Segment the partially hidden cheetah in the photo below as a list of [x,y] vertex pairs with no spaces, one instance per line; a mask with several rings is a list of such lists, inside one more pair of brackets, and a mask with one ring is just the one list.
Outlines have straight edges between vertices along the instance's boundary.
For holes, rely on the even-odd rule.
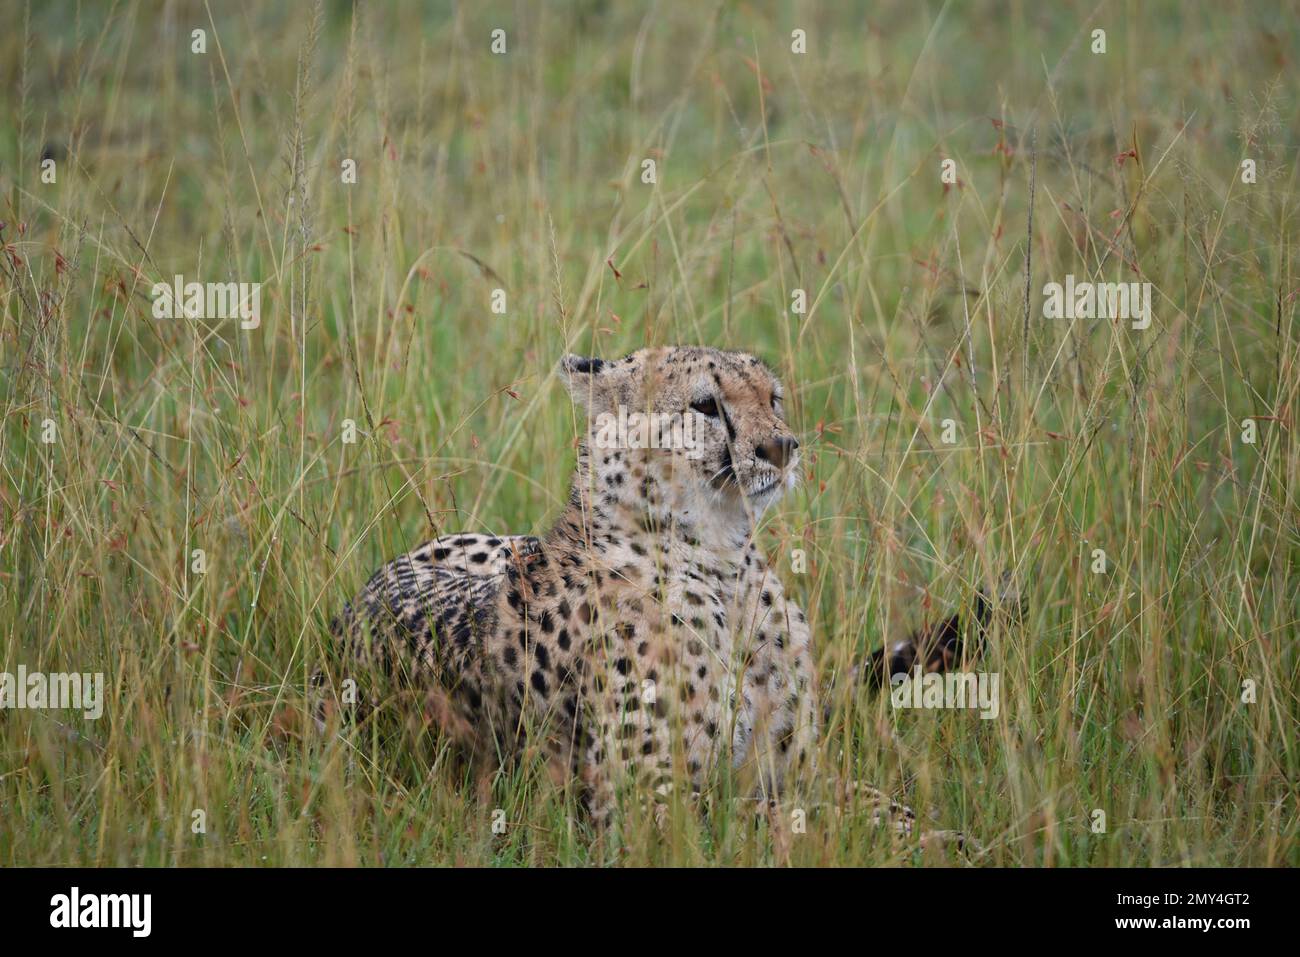
[[[438,701],[439,724],[475,759],[492,765],[539,735],[553,769],[580,782],[595,826],[605,828],[622,794],[634,792],[660,810],[674,785],[699,791],[716,761],[731,761],[747,794],[772,800],[814,760],[818,712],[807,617],[785,592],[754,540],[757,519],[798,480],[800,446],[784,418],[782,385],[768,367],[752,355],[701,347],[646,348],[616,361],[569,356],[561,362],[560,375],[588,418],[567,506],[549,532],[541,537],[458,534],[440,537],[383,566],[334,622],[348,661],[363,662],[361,672],[401,668]],[[608,426],[621,413],[660,413],[646,432],[612,438]],[[894,804],[908,828],[912,813]]]

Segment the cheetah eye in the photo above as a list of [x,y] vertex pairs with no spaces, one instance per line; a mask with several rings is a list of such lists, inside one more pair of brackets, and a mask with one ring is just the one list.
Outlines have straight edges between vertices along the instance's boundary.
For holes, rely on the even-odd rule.
[[696,412],[711,417],[718,417],[718,409],[716,401],[711,397],[692,402],[690,408]]

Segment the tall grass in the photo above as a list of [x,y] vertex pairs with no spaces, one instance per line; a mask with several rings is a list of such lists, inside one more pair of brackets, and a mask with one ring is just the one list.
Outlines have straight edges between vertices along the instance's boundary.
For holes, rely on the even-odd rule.
[[[9,5],[0,55],[9,118],[0,128],[0,403],[0,666],[105,673],[107,707],[98,723],[68,711],[0,710],[0,864],[728,864],[1297,865],[1298,714],[1297,359],[1295,7],[1249,4],[874,4],[859,13],[830,4],[358,5],[153,3]],[[678,807],[665,831],[634,820],[623,844],[595,843],[572,795],[527,758],[481,789],[415,715],[404,732],[307,733],[306,679],[329,652],[327,621],[379,563],[442,531],[539,532],[561,508],[580,423],[552,372],[565,351],[608,356],[669,342],[753,350],[781,370],[807,457],[806,481],[766,520],[762,539],[788,588],[810,613],[828,711],[818,782],[828,794],[870,780],[941,826],[977,836],[985,854],[912,853],[872,826],[869,807],[810,810],[806,834],[753,816],[721,783],[710,814]],[[881,643],[951,611],[1006,567],[1017,571],[1028,610],[1021,625],[996,627],[982,669],[1001,674],[1001,714],[896,710],[843,677]],[[151,318],[150,286],[179,273],[191,280],[262,282],[262,325]],[[1153,283],[1153,325],[1042,318],[1042,285],[1066,278]],[[41,156],[56,160],[57,183],[41,182]],[[506,30],[507,53],[490,53],[492,29]],[[808,53],[791,53],[793,29],[807,30]],[[191,53],[191,30],[206,30],[206,53]],[[791,313],[794,290],[807,290],[808,313]],[[642,183],[642,160],[656,160],[657,184]],[[949,157],[960,183],[939,179]]]

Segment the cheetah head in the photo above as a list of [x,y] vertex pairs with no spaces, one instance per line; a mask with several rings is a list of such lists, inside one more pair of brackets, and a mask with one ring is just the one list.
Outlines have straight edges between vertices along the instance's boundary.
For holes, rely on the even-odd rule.
[[748,354],[702,347],[660,347],[643,349],[616,361],[568,355],[561,364],[561,374],[575,400],[589,411],[586,449],[596,489],[608,502],[658,496],[666,510],[705,508],[751,518],[758,516],[798,482],[799,444],[785,420],[782,383],[762,361]]

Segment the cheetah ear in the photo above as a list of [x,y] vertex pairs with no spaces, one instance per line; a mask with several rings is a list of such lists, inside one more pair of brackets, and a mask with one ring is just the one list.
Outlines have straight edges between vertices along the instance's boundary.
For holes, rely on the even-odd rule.
[[611,364],[600,358],[586,357],[570,354],[561,359],[559,372],[571,396],[575,402],[587,408],[601,405],[602,398],[607,390],[603,381],[607,374]]

